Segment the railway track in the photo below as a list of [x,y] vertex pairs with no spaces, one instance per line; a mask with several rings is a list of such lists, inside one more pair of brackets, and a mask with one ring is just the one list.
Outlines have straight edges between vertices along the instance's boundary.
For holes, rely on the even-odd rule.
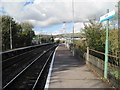
[[[48,64],[48,62],[49,62],[53,52],[56,46],[52,46],[54,45],[46,47],[45,47],[43,51],[39,52],[41,51],[38,51],[42,49],[37,49],[37,51],[35,50],[36,51],[32,51],[32,53],[29,53],[26,55],[26,54],[24,55],[28,58],[25,60],[25,58],[26,57],[22,57],[18,60],[17,60],[14,62],[15,64],[11,64],[6,67],[4,67],[3,71],[3,75],[5,75],[3,79],[7,79],[2,81],[4,81],[3,88],[4,90],[13,89],[21,89],[21,88],[23,89],[24,88],[28,90],[35,89],[37,85],[37,83],[41,77],[42,74]],[[12,73],[10,72],[14,72],[14,75],[13,73],[7,77],[9,77],[10,78],[6,78],[8,74],[6,74],[7,72]],[[33,53],[36,53],[36,56],[33,58],[32,58],[34,54]],[[43,88],[44,85],[42,85],[42,86],[38,88],[42,88],[41,87]],[[14,69],[17,68],[17,69],[15,72]],[[22,68],[18,68],[21,66],[22,65],[22,66]],[[18,67],[16,64],[16,61],[18,65]],[[25,64],[23,65],[21,64],[23,64],[24,61]],[[24,59],[24,60],[20,60],[23,59]],[[15,65],[17,66],[16,68]],[[43,77],[44,79],[44,74]],[[42,48],[43,50],[43,47]],[[21,62],[18,62],[19,61]]]
[[6,61],[2,63],[3,68],[2,69],[2,74],[3,78],[2,76],[3,81],[2,79],[3,84],[2,82],[3,86],[8,82],[14,77],[23,69],[37,57],[43,52],[48,49],[50,49],[48,48],[54,46],[52,45],[46,45],[48,46],[43,46],[32,51],[27,53],[28,54],[24,54],[20,55],[17,57],[11,59],[11,58],[6,60]]
[[42,46],[39,48],[34,49],[30,51],[26,52],[16,56],[8,58],[4,60],[3,58],[2,63],[3,66],[2,67],[3,69],[9,67],[9,66],[14,64],[14,63],[18,62],[23,59],[27,57],[30,57],[32,55],[36,55],[34,54],[40,53],[44,50],[47,49],[48,46],[51,47],[53,45],[51,45],[46,46]]

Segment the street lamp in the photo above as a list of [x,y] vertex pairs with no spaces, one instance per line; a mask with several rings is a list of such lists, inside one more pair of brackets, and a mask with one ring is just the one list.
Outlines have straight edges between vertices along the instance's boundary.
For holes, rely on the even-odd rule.
[[74,47],[75,49],[74,44],[74,0],[72,0],[72,16],[73,28],[73,34],[72,38],[73,44],[73,56],[75,56]]

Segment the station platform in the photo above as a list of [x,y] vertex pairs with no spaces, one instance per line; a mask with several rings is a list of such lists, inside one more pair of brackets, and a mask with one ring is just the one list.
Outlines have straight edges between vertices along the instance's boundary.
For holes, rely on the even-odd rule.
[[48,89],[49,88],[111,88],[108,84],[104,83],[98,76],[94,74],[92,70],[90,70],[82,59],[78,59],[72,56],[72,53],[66,48],[65,48],[64,44],[61,44],[56,51],[56,52],[52,68],[52,72],[50,76],[49,85]]

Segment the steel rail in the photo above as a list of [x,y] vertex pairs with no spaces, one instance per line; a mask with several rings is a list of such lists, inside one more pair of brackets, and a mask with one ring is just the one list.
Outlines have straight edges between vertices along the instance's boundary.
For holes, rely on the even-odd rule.
[[26,70],[34,63],[42,56],[45,54],[55,46],[52,47],[46,51],[45,51],[41,54],[39,55],[41,56],[39,56],[35,59],[28,65],[25,67],[27,68],[25,68],[20,72],[11,80],[1,89],[3,90],[9,85],[19,76]]
[[24,55],[24,56],[16,58],[15,60],[12,60],[8,62],[5,62],[3,65],[3,69],[2,67],[3,73],[2,72],[3,77],[3,86],[7,84],[5,83],[7,83],[13,78],[22,70],[28,65],[37,57],[43,52],[47,50],[48,49],[54,45],[48,45],[41,48],[38,48],[38,49],[30,53]]
[[[38,50],[42,48],[42,49],[51,45],[44,46],[37,48],[27,52],[25,54],[17,56],[17,57],[11,59],[11,58],[5,61],[4,61],[2,63],[4,65],[5,64],[6,65],[6,63],[9,63],[10,62],[10,60],[13,62],[13,59],[15,59],[15,58],[21,58],[22,57],[22,60],[21,61],[23,61],[24,58],[26,58],[26,57],[24,57],[24,56],[27,56],[33,52],[36,52]],[[17,62],[20,62],[18,60],[15,60],[13,64]],[[3,69],[7,67],[3,67]],[[23,57],[22,56],[23,56]],[[1,63],[1,62],[0,62]],[[9,66],[10,66],[10,65]],[[7,66],[8,67],[8,66]]]
[[40,72],[38,77],[37,78],[37,79],[32,88],[32,90],[34,90],[39,80],[41,75],[47,64],[50,59],[51,55],[52,57],[53,52],[54,51],[52,51],[44,65],[41,71]]
[[15,51],[20,50],[31,48],[34,47],[32,48],[45,45],[51,44],[49,43],[45,43],[40,45],[35,45],[26,47],[18,48],[6,51],[2,52],[0,52],[0,54],[8,53],[11,52]]
[[33,51],[37,49],[39,48],[37,48],[35,49],[34,49],[30,51],[20,54],[10,58],[4,60],[1,62],[5,62],[9,60],[13,59],[22,55],[24,55]]
[[[9,59],[2,60],[2,62],[5,62],[11,59],[13,59],[22,55],[26,54],[35,50],[39,48],[36,48],[35,49],[22,53],[17,55],[13,57],[7,58]],[[38,46],[43,47],[47,45],[50,45],[48,44],[45,44],[41,45],[37,45],[36,47]],[[33,46],[28,47],[19,49],[16,49],[15,51],[24,49],[32,47]],[[12,49],[11,53],[13,51]],[[34,45],[34,47],[35,47],[35,46]]]

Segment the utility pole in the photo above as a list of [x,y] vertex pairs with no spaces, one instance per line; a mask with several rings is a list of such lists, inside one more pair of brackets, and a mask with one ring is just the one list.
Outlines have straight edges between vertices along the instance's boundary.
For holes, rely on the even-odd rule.
[[41,44],[41,40],[40,35],[39,33],[39,44]]
[[40,44],[42,43],[42,39],[41,41],[42,37],[42,30],[41,28],[39,36]]
[[33,41],[32,36],[32,30],[30,30],[30,43],[32,47],[32,39]]
[[13,47],[12,42],[12,35],[11,24],[11,19],[10,21],[10,49],[14,48]]
[[[10,49],[13,49],[12,38],[12,33],[11,22],[13,18],[9,18],[10,21],[9,26],[9,30],[10,34],[9,32],[10,38]],[[2,7],[2,10],[3,14],[7,12],[4,11],[4,7]]]

